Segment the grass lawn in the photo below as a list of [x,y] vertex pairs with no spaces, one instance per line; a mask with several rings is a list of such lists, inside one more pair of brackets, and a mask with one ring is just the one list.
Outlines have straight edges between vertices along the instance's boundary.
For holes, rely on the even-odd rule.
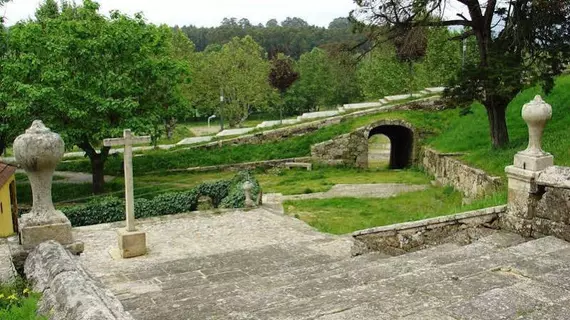
[[430,178],[420,171],[411,169],[407,170],[392,171],[388,170],[366,170],[347,168],[331,168],[323,167],[312,171],[308,171],[300,169],[288,170],[280,170],[277,174],[265,173],[256,175],[265,193],[281,193],[286,195],[322,192],[328,191],[336,184],[354,184],[387,183],[422,184],[429,184]]
[[329,199],[286,201],[283,206],[287,214],[298,218],[322,232],[337,234],[344,234],[368,228],[418,220],[457,213],[506,203],[506,193],[497,193],[492,197],[479,200],[468,205],[462,205],[463,195],[449,187],[431,187],[424,191],[405,193],[395,197],[382,199],[335,198]]
[[[430,178],[422,172],[413,169],[397,171],[381,170],[361,170],[349,168],[321,167],[311,171],[297,169],[289,170],[273,169],[266,171],[258,171],[255,175],[266,193],[300,194],[326,191],[336,184],[373,183],[393,183],[424,184],[429,183]],[[218,172],[192,173],[185,173],[150,175],[137,176],[134,180],[135,186],[134,192],[136,198],[151,198],[159,194],[189,189],[203,182],[230,178],[234,176],[235,172]],[[106,194],[97,196],[92,195],[91,183],[77,184],[70,184],[54,181],[52,193],[54,202],[57,206],[64,206],[87,202],[95,197],[106,196],[124,197],[124,182],[122,178],[117,178],[111,182],[106,183]],[[28,183],[17,183],[18,202],[22,205],[31,205],[31,191]]]

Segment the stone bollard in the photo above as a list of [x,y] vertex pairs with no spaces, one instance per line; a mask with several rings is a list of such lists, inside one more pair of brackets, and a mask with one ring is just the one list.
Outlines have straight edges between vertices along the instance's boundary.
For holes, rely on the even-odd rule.
[[248,180],[243,184],[243,188],[245,195],[245,207],[248,208],[253,208],[255,207],[255,203],[252,199],[251,190],[252,192],[253,187],[254,187],[252,183]]
[[522,112],[522,117],[528,125],[529,135],[529,143],[527,149],[516,154],[514,158],[514,165],[506,167],[506,171],[508,179],[508,207],[507,212],[502,219],[502,224],[504,228],[528,237],[532,236],[532,219],[534,219],[538,202],[543,194],[536,184],[536,179],[541,172],[554,164],[552,155],[542,150],[541,143],[546,122],[552,118],[552,108],[541,97],[537,95],[534,100],[524,105]]
[[13,146],[16,161],[26,172],[32,189],[33,203],[31,211],[20,218],[19,225],[19,232],[20,242],[25,250],[32,249],[44,241],[54,240],[64,245],[71,245],[73,241],[70,221],[62,212],[55,209],[52,200],[52,178],[56,167],[63,157],[64,151],[64,142],[58,134],[50,131],[40,120],[36,120],[26,132],[15,139]]

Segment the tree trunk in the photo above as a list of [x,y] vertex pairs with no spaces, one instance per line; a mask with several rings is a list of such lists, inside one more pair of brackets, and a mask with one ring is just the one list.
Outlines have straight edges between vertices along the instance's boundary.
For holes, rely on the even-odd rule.
[[168,140],[172,139],[172,138],[177,122],[178,121],[174,118],[170,118],[170,119],[165,121],[165,129],[167,136]]
[[4,154],[6,150],[6,143],[4,139],[0,139],[0,156],[4,155]]
[[506,120],[506,104],[498,106],[491,105],[486,107],[488,118],[491,138],[493,147],[496,148],[502,148],[507,146],[509,142],[509,138],[507,125]]
[[100,194],[104,192],[104,183],[105,185],[104,176],[104,164],[105,162],[99,153],[94,157],[90,158],[91,162],[92,172],[92,190],[94,194]]
[[90,159],[92,171],[92,192],[95,194],[100,194],[104,192],[104,165],[110,151],[110,147],[102,147],[100,153],[97,153],[95,149],[91,145],[89,142],[85,142],[78,144],[78,147],[85,151],[86,155]]

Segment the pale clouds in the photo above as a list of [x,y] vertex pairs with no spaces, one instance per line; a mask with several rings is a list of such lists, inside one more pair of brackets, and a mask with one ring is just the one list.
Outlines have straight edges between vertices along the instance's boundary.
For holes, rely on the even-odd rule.
[[[312,24],[327,26],[330,21],[337,17],[348,16],[349,12],[356,7],[353,0],[190,0],[186,1],[174,0],[99,0],[102,12],[107,13],[111,10],[118,10],[125,13],[132,14],[142,12],[149,21],[158,24],[165,23],[169,25],[184,25],[193,24],[199,26],[218,26],[224,17],[248,18],[254,24],[263,23],[272,18],[282,21],[287,17],[299,16]],[[13,24],[18,21],[32,16],[41,2],[37,0],[13,0],[3,8],[8,24]]]

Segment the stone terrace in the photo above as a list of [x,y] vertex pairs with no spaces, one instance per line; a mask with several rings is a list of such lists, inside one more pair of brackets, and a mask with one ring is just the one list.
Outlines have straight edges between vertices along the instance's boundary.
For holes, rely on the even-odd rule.
[[350,258],[351,239],[318,233],[300,221],[261,209],[246,212],[236,211],[217,215],[195,214],[145,220],[140,224],[148,236],[149,256],[127,260],[113,260],[107,252],[116,242],[115,225],[103,225],[75,229],[76,237],[85,242],[85,254],[79,259],[85,267],[115,293],[134,318],[139,320],[154,319],[355,319],[568,319],[570,291],[570,243],[551,237],[528,241],[514,234],[482,229],[484,236],[477,241],[465,246],[450,243],[396,257],[374,254]]

